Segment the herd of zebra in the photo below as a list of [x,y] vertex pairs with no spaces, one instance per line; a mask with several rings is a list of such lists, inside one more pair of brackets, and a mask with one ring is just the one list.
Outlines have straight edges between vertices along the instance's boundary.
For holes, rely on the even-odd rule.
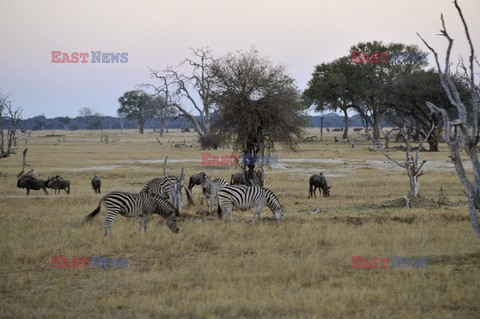
[[217,198],[217,214],[219,218],[232,220],[232,213],[233,207],[245,210],[253,208],[253,223],[259,217],[263,206],[267,205],[273,213],[273,218],[278,222],[283,216],[283,207],[274,193],[268,189],[253,186],[239,185],[242,181],[232,177],[231,183],[235,181],[236,185],[231,185],[225,180],[221,178],[211,180],[204,172],[193,175],[190,179],[188,189],[183,186],[184,177],[182,173],[179,177],[171,176],[160,178],[155,178],[147,182],[139,193],[122,192],[114,191],[104,196],[99,202],[94,211],[85,217],[84,222],[90,222],[100,212],[102,201],[107,209],[107,217],[104,223],[104,237],[110,233],[114,219],[119,214],[125,217],[135,217],[140,216],[142,226],[145,232],[151,215],[158,214],[164,218],[169,229],[174,233],[178,233],[177,218],[181,213],[183,204],[182,195],[182,189],[185,190],[189,203],[193,204],[192,192],[195,185],[201,185],[202,191],[207,201],[209,214],[212,210],[212,201]]
[[[173,176],[166,176],[162,178],[155,178],[147,182],[139,193],[122,192],[118,191],[110,192],[101,199],[94,211],[84,218],[84,222],[91,222],[100,211],[103,202],[107,210],[107,217],[104,222],[104,237],[110,233],[114,219],[119,214],[125,217],[142,217],[141,222],[145,232],[150,218],[152,214],[158,214],[164,218],[169,229],[174,233],[178,233],[177,218],[181,213],[183,204],[182,189],[186,192],[189,204],[194,204],[192,194],[194,185],[200,185],[208,205],[208,212],[212,213],[212,201],[217,199],[217,214],[220,219],[232,221],[232,211],[234,207],[243,210],[253,209],[252,223],[259,217],[262,210],[265,205],[272,211],[274,220],[279,221],[283,216],[283,207],[278,198],[271,190],[255,186],[246,186],[243,173],[232,174],[230,184],[223,178],[212,179],[203,172],[194,175],[190,177],[188,188],[184,187],[183,168],[181,175],[177,177]],[[69,188],[65,192],[70,193],[70,182],[58,176],[54,178],[44,181],[37,179],[30,174],[19,174],[18,187],[27,188],[27,196],[30,189],[43,189],[47,195],[46,188],[52,182],[56,190]],[[325,176],[321,173],[310,176],[309,185],[309,197],[316,196],[316,189],[319,188],[324,197],[329,197],[331,186],[327,184]],[[94,192],[100,194],[101,181],[99,177],[95,175],[91,182]]]

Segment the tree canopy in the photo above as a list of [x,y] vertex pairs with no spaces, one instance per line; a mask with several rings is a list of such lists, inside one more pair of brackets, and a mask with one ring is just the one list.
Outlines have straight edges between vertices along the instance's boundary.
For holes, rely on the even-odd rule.
[[[254,156],[260,155],[264,156],[269,155],[274,149],[274,143],[279,143],[291,149],[295,149],[296,140],[301,137],[301,128],[304,124],[302,113],[303,107],[294,80],[286,71],[285,66],[281,65],[275,65],[268,59],[259,55],[257,51],[252,48],[251,50],[232,53],[218,59],[212,64],[212,74],[216,84],[214,98],[218,107],[217,118],[213,126],[215,132],[222,142],[231,141],[235,150]],[[254,172],[255,164],[261,164],[254,161],[244,165],[248,180],[255,180]],[[262,178],[259,176],[260,184],[264,184]]]

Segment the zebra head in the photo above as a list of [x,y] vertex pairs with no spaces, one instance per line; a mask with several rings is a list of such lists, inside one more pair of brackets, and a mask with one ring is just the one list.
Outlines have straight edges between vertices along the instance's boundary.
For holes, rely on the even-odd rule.
[[183,202],[182,191],[184,179],[183,168],[182,169],[181,175],[173,180],[169,180],[170,182],[170,196],[172,200],[172,202],[177,211],[177,216],[181,213],[183,205]]
[[273,214],[273,218],[277,221],[281,220],[283,216],[283,206],[280,202],[277,197],[271,190],[267,189],[263,189],[265,193],[266,198],[268,207],[272,210]]
[[277,209],[273,211],[273,218],[277,221],[281,220],[283,216],[283,205],[282,207],[281,203]]
[[179,214],[177,209],[171,203],[159,196],[154,196],[155,204],[156,202],[157,209],[156,213],[162,216],[166,219],[166,223],[170,230],[174,233],[179,233],[179,229],[177,225],[177,217]]

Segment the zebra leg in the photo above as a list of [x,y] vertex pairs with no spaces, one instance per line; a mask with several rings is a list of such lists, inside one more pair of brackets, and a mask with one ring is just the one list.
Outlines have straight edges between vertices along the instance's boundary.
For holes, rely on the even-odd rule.
[[109,210],[108,215],[104,223],[104,237],[105,237],[109,234],[107,233],[111,233],[111,230],[113,222],[117,214],[116,212],[110,211]]
[[208,210],[209,215],[211,214],[212,204],[212,199],[211,197],[207,197],[206,200],[207,200]]
[[256,204],[258,205],[254,206],[253,212],[252,223],[255,223],[255,221],[257,218],[257,216],[260,220],[260,214],[262,210],[263,206],[262,204]]
[[230,223],[233,222],[232,211],[233,210],[232,205],[231,203],[228,203],[224,205],[225,210],[222,213],[224,221],[225,221],[227,214],[229,217],[229,221]]
[[144,232],[146,232],[147,226],[149,221],[150,215],[144,212],[143,215],[143,224]]

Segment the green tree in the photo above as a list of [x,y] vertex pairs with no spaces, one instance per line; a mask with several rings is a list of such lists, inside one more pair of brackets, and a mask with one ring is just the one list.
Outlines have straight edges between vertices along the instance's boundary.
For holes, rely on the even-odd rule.
[[150,103],[151,98],[146,92],[139,90],[134,90],[132,91],[125,92],[123,96],[118,99],[120,106],[117,111],[120,116],[125,117],[129,119],[133,119],[137,120],[140,134],[144,134],[144,126],[147,119],[152,118],[155,114],[155,108],[153,103]]
[[309,105],[313,105],[316,111],[321,112],[328,110],[336,111],[341,110],[344,115],[344,129],[343,138],[348,140],[348,110],[354,104],[355,88],[356,83],[355,74],[355,67],[351,62],[350,57],[342,57],[330,63],[323,63],[316,66],[311,79],[308,84],[307,88],[302,95],[302,99]]
[[71,118],[67,116],[65,117],[59,117],[57,118],[59,122],[61,122],[64,126],[64,130],[68,130],[69,129],[69,125],[71,122]]
[[[438,80],[439,74],[432,69],[430,70],[421,70],[399,75],[393,82],[392,106],[387,112],[386,117],[390,122],[401,128],[405,126],[408,130],[416,142],[423,140],[428,136],[429,150],[437,152],[441,135],[440,117],[437,113],[432,113],[425,104],[425,100],[433,103],[439,107],[448,111],[453,111],[448,98]],[[453,80],[462,97],[467,97],[467,89],[458,78]],[[435,127],[429,136],[428,134],[433,125]]]
[[[218,117],[212,127],[221,141],[231,142],[235,150],[256,158],[260,155],[264,158],[271,155],[276,141],[294,150],[296,139],[301,137],[301,126],[305,124],[301,113],[305,106],[301,103],[294,79],[287,73],[283,65],[275,65],[265,57],[261,57],[255,49],[248,51],[239,51],[235,53],[230,53],[214,62],[212,66],[212,74],[217,84],[215,91],[215,100],[218,106]],[[248,184],[258,184],[263,187],[265,175],[263,169],[264,161],[244,161],[242,167]],[[254,171],[257,164],[260,168],[261,175]]]
[[[392,52],[403,52],[418,56],[423,54],[416,45],[407,45],[400,43],[396,43],[384,44],[380,41],[359,43],[351,47],[351,51],[358,52],[370,57],[370,61],[362,58],[361,63],[352,63],[355,67],[354,72],[352,76],[355,80],[354,93],[355,102],[352,106],[373,128],[373,136],[374,140],[378,140],[381,136],[381,126],[382,120],[389,108],[393,106],[392,101],[392,88],[394,79],[401,74],[410,73],[422,69],[426,64],[425,62],[409,60],[410,61],[396,60],[392,58],[386,61],[378,57],[384,54],[392,55]],[[378,60],[374,60],[377,54]]]

